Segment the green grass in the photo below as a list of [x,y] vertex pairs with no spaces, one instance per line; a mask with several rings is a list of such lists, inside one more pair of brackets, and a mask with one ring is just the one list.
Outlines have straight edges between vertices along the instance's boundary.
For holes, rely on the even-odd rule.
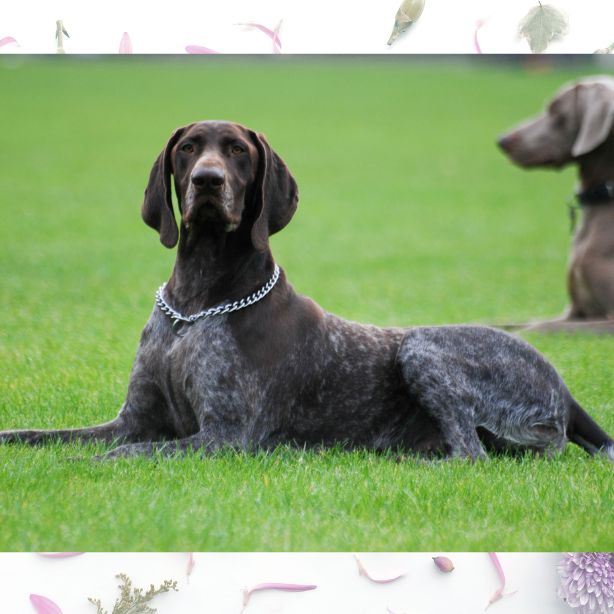
[[[168,276],[174,256],[140,220],[139,208],[149,169],[173,128],[196,119],[227,118],[261,130],[290,166],[301,188],[301,205],[291,225],[272,241],[274,252],[297,289],[344,317],[386,325],[464,322],[513,322],[556,316],[565,308],[565,266],[570,236],[565,204],[574,182],[573,173],[523,172],[510,165],[494,146],[495,135],[538,110],[551,93],[567,80],[596,71],[589,64],[566,70],[533,73],[476,61],[470,65],[383,59],[339,60],[217,58],[155,59],[9,59],[0,64],[3,156],[0,185],[3,220],[0,230],[0,428],[81,426],[112,418],[122,402],[140,331],[152,307],[155,288]],[[367,453],[281,451],[256,457],[224,453],[213,458],[135,459],[102,464],[88,460],[101,447],[0,447],[0,550],[614,550],[612,466],[571,446],[556,460],[499,458],[475,465],[459,462],[427,464]],[[528,338],[556,364],[578,400],[609,430],[614,432],[614,339],[585,335],[533,335]]]

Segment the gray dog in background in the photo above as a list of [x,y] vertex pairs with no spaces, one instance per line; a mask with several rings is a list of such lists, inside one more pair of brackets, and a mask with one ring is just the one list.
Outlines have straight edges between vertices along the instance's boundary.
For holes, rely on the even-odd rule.
[[[277,445],[320,446],[337,445],[474,459],[486,457],[486,449],[551,451],[562,449],[569,439],[592,454],[602,452],[614,461],[614,442],[577,403],[552,365],[530,345],[505,333],[484,327],[462,326],[415,328],[384,328],[347,321],[324,310],[308,298],[296,293],[272,257],[268,237],[284,228],[294,215],[298,200],[297,186],[285,163],[262,136],[240,125],[224,122],[200,122],[176,129],[152,167],[142,209],[143,220],[157,231],[164,246],[178,247],[174,270],[168,283],[159,289],[151,317],[142,334],[125,401],[116,419],[90,428],[48,431],[33,430],[0,432],[0,442],[40,443],[51,440],[121,442],[106,458],[158,452],[170,454],[191,449],[209,453],[227,447],[244,450],[267,449]],[[171,196],[173,182],[179,205],[180,225],[178,229]]]
[[562,89],[549,104],[546,112],[514,129],[500,138],[499,144],[512,161],[525,168],[543,167],[560,168],[570,164],[578,165],[581,185],[577,198],[581,211],[581,221],[575,233],[568,268],[568,288],[571,304],[562,320],[538,324],[539,329],[582,329],[585,322],[590,329],[614,333],[614,78],[603,77],[586,79]]

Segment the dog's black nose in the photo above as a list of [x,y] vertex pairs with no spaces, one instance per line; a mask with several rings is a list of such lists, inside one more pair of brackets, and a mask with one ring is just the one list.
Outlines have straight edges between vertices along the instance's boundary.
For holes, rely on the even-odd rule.
[[212,188],[218,188],[222,186],[225,180],[224,170],[216,167],[199,167],[201,168],[194,169],[191,174],[191,181],[196,187],[201,188],[209,187]]
[[497,139],[497,143],[500,149],[501,149],[505,152],[509,152],[509,149],[513,143],[515,139],[515,133],[507,133],[502,135]]

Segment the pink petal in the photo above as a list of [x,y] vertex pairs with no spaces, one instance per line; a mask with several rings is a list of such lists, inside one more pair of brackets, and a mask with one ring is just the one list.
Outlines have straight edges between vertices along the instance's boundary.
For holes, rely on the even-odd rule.
[[510,593],[504,593],[506,581],[505,575],[501,564],[497,555],[495,552],[488,552],[489,556],[494,565],[500,580],[501,586],[493,594],[490,598],[488,603],[485,609],[487,609],[494,603],[498,601],[504,597],[512,595],[517,591]]
[[189,45],[184,48],[188,54],[215,54],[220,53],[209,48],[201,46],[193,45]]
[[273,51],[276,55],[281,53],[281,42],[279,38],[279,33],[282,23],[283,20],[280,20],[274,31],[275,37],[276,37],[273,41]]
[[252,593],[257,591],[268,590],[276,590],[292,592],[300,592],[313,590],[317,588],[317,585],[304,585],[296,584],[274,583],[264,583],[253,586],[249,589],[243,589],[243,605],[247,606]]
[[62,610],[54,602],[47,598],[39,595],[31,594],[30,599],[31,603],[38,614],[62,614]]
[[369,574],[359,558],[355,554],[355,558],[358,566],[359,574],[366,577],[366,578],[375,583],[384,584],[393,582],[405,576],[407,572],[403,572],[397,575],[387,578],[376,578]]
[[188,558],[186,574],[189,578],[194,568],[195,564],[194,554],[193,552],[189,552],[188,554]]
[[279,36],[279,30],[281,26],[282,21],[280,21],[276,27],[274,31],[263,25],[256,23],[252,22],[238,23],[236,25],[255,28],[259,30],[268,36],[273,42],[273,47],[274,53],[279,53],[281,49],[282,45]]
[[505,589],[506,578],[502,566],[496,553],[494,552],[488,552],[489,556],[494,565],[500,580],[501,586],[501,590]]
[[12,44],[18,45],[17,40],[12,37],[8,36],[1,39],[0,40],[0,47],[7,45]]
[[39,552],[38,554],[43,557],[55,559],[60,558],[64,558],[78,556],[84,554],[83,552]]
[[483,27],[487,20],[485,19],[481,19],[476,22],[476,26],[474,32],[474,44],[475,50],[477,54],[483,54],[480,44],[478,35],[481,28]]
[[132,43],[129,34],[126,32],[124,32],[121,39],[119,49],[119,54],[133,54]]

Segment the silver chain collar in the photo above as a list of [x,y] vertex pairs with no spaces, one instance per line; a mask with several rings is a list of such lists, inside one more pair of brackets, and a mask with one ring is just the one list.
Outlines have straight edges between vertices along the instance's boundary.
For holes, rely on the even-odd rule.
[[224,314],[236,311],[245,308],[263,299],[273,288],[279,279],[280,271],[279,265],[275,264],[273,275],[266,284],[257,291],[251,295],[231,303],[219,305],[189,316],[185,316],[172,308],[164,299],[163,295],[166,283],[162,284],[158,289],[155,296],[155,302],[162,312],[169,316],[173,321],[173,327],[175,328],[182,323],[192,324],[200,320],[211,316]]

